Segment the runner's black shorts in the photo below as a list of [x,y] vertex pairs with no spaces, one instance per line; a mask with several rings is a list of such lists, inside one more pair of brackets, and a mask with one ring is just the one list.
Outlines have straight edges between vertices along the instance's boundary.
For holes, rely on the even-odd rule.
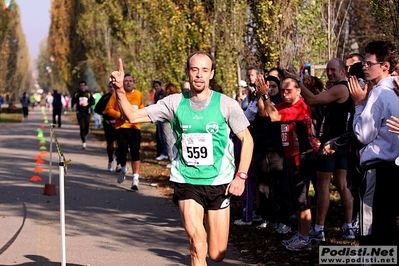
[[334,153],[330,155],[323,155],[322,152],[323,148],[319,148],[319,153],[317,157],[317,171],[322,172],[332,172],[336,169],[348,170],[347,156],[347,152],[346,151],[338,150]]
[[173,202],[178,206],[178,201],[182,200],[193,199],[204,208],[205,212],[209,210],[214,210],[225,209],[230,205],[230,201],[231,195],[225,195],[228,184],[218,185],[214,186],[206,185],[193,185],[185,183],[174,183],[174,189]]

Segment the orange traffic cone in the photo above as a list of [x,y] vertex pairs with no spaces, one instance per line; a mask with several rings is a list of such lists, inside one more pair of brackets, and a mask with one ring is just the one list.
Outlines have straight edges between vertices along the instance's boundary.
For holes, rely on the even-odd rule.
[[37,181],[41,181],[41,178],[39,176],[35,175],[31,177],[30,181],[34,182]]
[[43,172],[43,171],[42,167],[38,166],[36,168],[35,166],[34,172]]

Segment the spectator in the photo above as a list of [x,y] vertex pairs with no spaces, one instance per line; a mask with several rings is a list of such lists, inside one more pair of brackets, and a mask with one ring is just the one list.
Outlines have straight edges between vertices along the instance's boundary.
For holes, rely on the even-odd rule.
[[64,114],[67,114],[65,113],[71,111],[71,99],[69,95],[67,94],[69,93],[65,93],[64,95],[65,103],[65,109]]
[[2,104],[4,104],[4,99],[2,95],[0,95],[0,113],[2,110]]
[[[133,175],[131,189],[134,190],[138,190],[140,167],[140,152],[141,132],[140,123],[129,123],[125,114],[119,107],[115,92],[110,98],[104,113],[117,119],[115,125],[119,154],[119,160],[122,169],[117,180],[118,183],[122,183],[126,178],[129,168],[127,165],[127,159],[128,147],[130,148],[131,164]],[[131,106],[135,109],[140,109],[144,108],[144,104],[142,95],[140,91],[134,89],[134,77],[130,74],[124,74],[123,87],[126,92],[126,96]]]
[[399,184],[399,166],[394,163],[399,154],[399,138],[390,132],[386,122],[393,117],[399,117],[399,99],[395,93],[394,78],[390,76],[394,69],[398,59],[398,53],[394,44],[388,41],[372,41],[365,46],[366,55],[363,64],[363,70],[367,81],[371,81],[373,85],[370,89],[367,84],[363,90],[360,86],[356,77],[349,77],[349,84],[350,92],[355,104],[355,112],[353,124],[354,132],[357,138],[365,147],[360,150],[360,164],[367,169],[362,188],[362,194],[361,231],[360,245],[392,245],[399,246],[399,232],[397,226],[397,218],[399,214],[399,195],[397,191]]
[[[347,131],[348,122],[352,108],[353,102],[350,96],[346,78],[347,74],[345,64],[341,59],[336,58],[329,61],[327,65],[327,71],[328,81],[333,85],[328,89],[323,91],[316,95],[314,94],[301,83],[301,94],[307,103],[311,106],[326,105],[324,121],[322,124],[322,134],[320,138],[321,143],[317,160],[317,205],[315,225],[310,234],[311,238],[316,241],[325,241],[324,225],[330,202],[330,190],[331,176],[333,176],[334,182],[340,195],[344,218],[343,235],[343,239],[354,239],[355,237],[352,222],[353,199],[350,191],[347,186],[347,150],[339,150],[332,154],[323,154],[323,147]],[[298,75],[290,72],[285,72],[286,75],[298,80]]]
[[[325,113],[325,105],[319,105],[317,106],[311,106],[312,118],[312,132],[311,136],[312,146],[314,147],[314,151],[317,157],[320,145],[320,136],[322,135],[321,128],[323,120]],[[324,85],[322,81],[317,77],[304,74],[303,78],[303,82],[304,86],[310,90],[315,96],[324,90]],[[314,191],[314,195],[311,201],[312,206],[316,206],[317,202],[317,175],[315,171],[314,174],[310,178],[312,183]]]
[[364,56],[362,54],[358,53],[351,53],[346,57],[346,61],[345,63],[347,70],[348,74],[353,64],[354,65],[356,63],[362,63],[364,60]]
[[28,94],[25,92],[24,91],[21,97],[20,96],[20,101],[22,105],[23,117],[26,118],[27,118],[27,117],[29,113],[29,107],[30,103]]
[[[253,164],[252,162],[248,170],[248,178],[245,182],[245,189],[241,197],[242,201],[242,207],[241,218],[234,221],[234,225],[252,225],[252,220],[261,221],[261,217],[253,209],[255,193],[255,173]],[[245,114],[250,123],[254,122],[254,117],[257,112],[256,102],[252,102],[249,93],[248,85],[245,81],[241,80],[239,86],[240,84],[239,92],[239,96],[237,96],[237,100],[240,104],[242,109],[245,110]],[[234,148],[235,164],[238,165],[240,161],[240,157],[242,145],[241,141],[237,137],[233,135],[232,138],[234,144]],[[247,77],[249,82],[255,82],[256,76],[250,74],[254,72],[258,73],[257,69],[253,68],[247,69]],[[251,132],[252,127],[250,124],[249,131]],[[251,107],[248,105],[251,104]]]
[[106,149],[108,157],[108,163],[107,170],[110,172],[114,171],[113,162],[114,164],[114,153],[115,155],[116,165],[115,172],[121,172],[121,166],[119,162],[119,158],[117,144],[116,130],[115,127],[116,120],[115,118],[104,113],[106,107],[111,97],[115,91],[111,83],[109,83],[108,88],[109,92],[103,95],[99,100],[95,107],[94,111],[98,114],[102,115],[103,119],[103,127],[105,139],[107,144]]
[[61,118],[62,112],[66,105],[65,99],[63,95],[59,93],[58,93],[57,89],[54,89],[53,92],[52,97],[50,100],[50,102],[52,106],[52,111],[53,123],[54,125],[58,124],[58,127],[61,127]]
[[[269,117],[260,117],[258,110],[258,98],[254,97],[245,112],[246,116],[251,123],[250,130],[252,136],[254,140],[253,162],[259,162],[261,163],[251,164],[245,190],[242,197],[243,207],[241,220],[263,221],[260,225],[255,227],[259,230],[269,228],[277,229],[278,223],[277,210],[278,208],[279,186],[281,178],[283,163],[283,152],[281,140],[280,125],[277,123],[272,123]],[[280,81],[275,77],[269,77],[267,78],[276,88],[270,91],[273,93],[273,100],[277,103],[282,101],[280,94]],[[249,87],[254,87],[252,95],[257,95],[255,81],[259,73],[256,68],[250,67],[247,71],[247,75],[249,82]],[[251,213],[254,197],[254,193],[250,189],[255,186],[259,197],[258,209]],[[236,220],[234,224],[241,224],[240,220]]]
[[[298,228],[298,233],[290,239],[282,242],[285,247],[289,250],[297,251],[304,250],[311,250],[311,242],[309,235],[311,220],[311,214],[308,203],[309,175],[304,173],[311,171],[310,167],[314,166],[315,158],[312,146],[308,137],[311,133],[311,122],[312,120],[310,107],[306,105],[301,96],[301,90],[298,81],[292,78],[283,79],[281,91],[283,102],[274,106],[268,93],[270,84],[265,82],[260,74],[257,80],[258,96],[261,100],[258,103],[261,115],[270,117],[271,121],[276,121],[281,123],[281,137],[285,155],[281,188],[282,186],[281,204],[285,214],[276,231],[284,234],[291,231],[290,223],[291,209],[292,201],[297,212]],[[303,139],[300,136],[298,128],[301,124],[304,126],[305,134]],[[301,145],[302,139],[306,140]]]
[[[92,105],[92,110],[94,111],[95,108],[98,102],[102,96],[102,94],[96,87],[93,91],[93,97],[95,102],[93,106]],[[101,115],[95,112],[93,112],[93,117],[94,123],[94,128],[97,129],[101,127]]]
[[[156,133],[157,151],[157,155],[156,160],[160,161],[168,159],[168,152],[163,127],[163,122],[157,122],[156,125]],[[162,87],[162,83],[158,80],[154,80],[152,84],[152,86],[155,92],[154,101],[155,104],[160,100],[164,98],[165,96],[165,91]]]
[[223,94],[223,90],[221,86],[219,84],[215,84],[212,88],[212,90],[214,90],[215,91]]
[[238,94],[236,98],[241,107],[244,111],[246,110],[250,101],[250,96],[246,81],[242,80],[241,79],[238,85]]
[[[164,134],[168,152],[168,157],[170,162],[165,166],[170,169],[171,167],[171,162],[176,155],[176,151],[177,152],[174,148],[175,140],[173,136],[173,133],[170,122],[166,121],[164,122],[163,123],[163,134]],[[165,92],[165,97],[174,94],[179,93],[179,92],[176,86],[170,83],[166,85]]]
[[274,67],[270,69],[268,73],[268,76],[272,76],[277,77],[280,81],[284,79],[284,72],[281,68],[275,67]]

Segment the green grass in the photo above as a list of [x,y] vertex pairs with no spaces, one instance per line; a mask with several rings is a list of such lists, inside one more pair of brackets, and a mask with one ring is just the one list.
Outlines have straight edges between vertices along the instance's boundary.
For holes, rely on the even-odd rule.
[[0,112],[0,123],[18,123],[22,121],[23,117],[22,113],[6,113]]

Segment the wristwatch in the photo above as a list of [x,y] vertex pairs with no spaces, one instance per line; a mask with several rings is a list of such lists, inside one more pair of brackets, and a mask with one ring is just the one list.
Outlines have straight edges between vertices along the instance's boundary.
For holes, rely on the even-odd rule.
[[235,175],[237,176],[241,179],[243,180],[247,180],[248,179],[248,175],[246,173],[242,172],[239,172]]
[[267,94],[265,94],[261,96],[262,100],[265,101],[268,99],[269,99],[269,95]]

